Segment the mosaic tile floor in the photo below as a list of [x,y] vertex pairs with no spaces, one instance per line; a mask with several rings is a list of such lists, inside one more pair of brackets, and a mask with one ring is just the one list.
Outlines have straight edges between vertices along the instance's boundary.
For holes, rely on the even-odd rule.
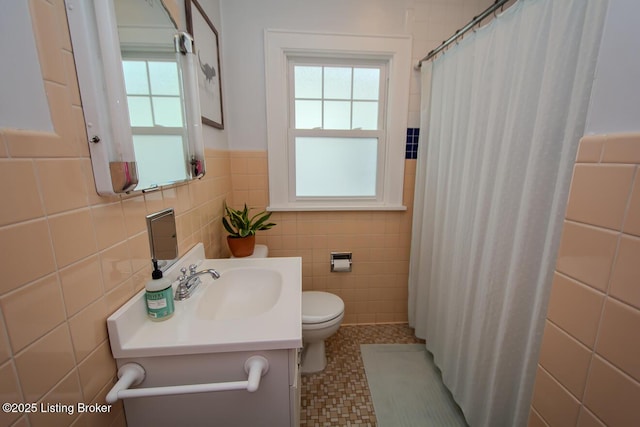
[[302,375],[301,406],[301,426],[377,426],[376,419],[360,352],[360,344],[386,344],[419,343],[425,341],[415,338],[413,331],[408,325],[354,325],[342,326],[337,333],[326,341],[327,367],[322,373]]

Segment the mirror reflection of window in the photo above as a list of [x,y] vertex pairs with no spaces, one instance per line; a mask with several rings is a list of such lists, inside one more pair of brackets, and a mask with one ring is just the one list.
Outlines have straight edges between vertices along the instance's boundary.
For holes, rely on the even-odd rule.
[[123,66],[131,125],[138,128],[151,127],[166,127],[181,128],[183,124],[180,87],[178,76],[178,68],[174,58],[170,60],[159,60],[131,59],[123,59]]
[[123,53],[123,69],[135,152],[140,180],[137,188],[147,188],[156,186],[162,183],[180,181],[188,178],[184,145],[184,123],[181,87],[175,55],[155,53],[151,59],[149,54]]
[[122,65],[139,180],[136,190],[146,189],[181,181],[189,178],[187,155],[187,137],[183,87],[174,47],[175,24],[171,19],[162,1],[154,0],[135,2],[128,0],[114,0],[122,60]]

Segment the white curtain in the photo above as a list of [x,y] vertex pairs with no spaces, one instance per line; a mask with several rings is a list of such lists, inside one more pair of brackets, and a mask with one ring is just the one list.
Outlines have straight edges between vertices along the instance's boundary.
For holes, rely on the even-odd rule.
[[418,337],[424,338],[447,385],[472,427],[524,426],[527,422],[543,323],[576,150],[583,133],[607,0],[521,0],[485,27],[480,29],[431,63],[423,63],[422,128],[417,169],[409,286],[409,319]]

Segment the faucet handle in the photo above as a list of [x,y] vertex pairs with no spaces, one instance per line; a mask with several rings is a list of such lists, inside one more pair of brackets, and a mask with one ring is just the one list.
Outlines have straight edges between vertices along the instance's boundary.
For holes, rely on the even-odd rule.
[[197,265],[195,264],[191,264],[190,266],[189,264],[189,270],[191,276],[197,272]]
[[187,278],[186,273],[187,269],[184,267],[183,267],[180,269],[181,275],[176,279],[181,282],[182,281]]

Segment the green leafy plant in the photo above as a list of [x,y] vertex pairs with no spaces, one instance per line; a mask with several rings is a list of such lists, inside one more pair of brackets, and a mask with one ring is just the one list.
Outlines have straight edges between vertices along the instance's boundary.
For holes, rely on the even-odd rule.
[[224,227],[231,237],[235,237],[237,238],[255,235],[256,231],[269,229],[276,225],[275,223],[267,222],[271,216],[272,212],[263,211],[249,218],[249,211],[250,211],[245,202],[243,210],[232,209],[228,206],[225,200],[224,205],[225,216],[223,216],[222,221]]

